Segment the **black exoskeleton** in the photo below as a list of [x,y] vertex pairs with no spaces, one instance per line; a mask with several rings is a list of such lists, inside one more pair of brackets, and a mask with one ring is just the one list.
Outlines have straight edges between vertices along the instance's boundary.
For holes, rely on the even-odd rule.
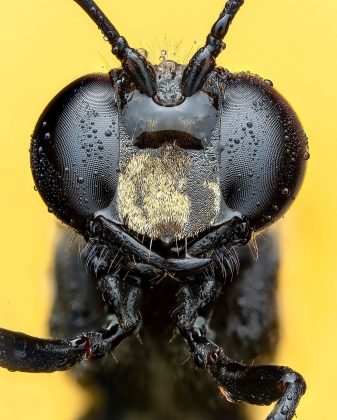
[[[273,354],[278,338],[276,296],[278,259],[275,242],[269,232],[263,240],[256,236],[281,217],[295,198],[302,182],[308,153],[306,136],[294,111],[269,81],[248,73],[235,74],[216,66],[215,59],[225,47],[223,40],[234,17],[244,0],[229,0],[203,46],[186,66],[165,59],[158,65],[150,65],[143,50],[133,50],[92,0],[76,0],[100,28],[122,66],[106,75],[94,74],[83,77],[69,85],[52,100],[38,122],[31,142],[31,167],[36,186],[51,213],[76,232],[77,239],[66,253],[64,241],[59,244],[56,260],[56,292],[51,324],[53,339],[42,339],[0,329],[0,367],[27,372],[51,372],[73,368],[82,383],[99,391],[101,405],[88,414],[87,419],[221,419],[226,413],[231,420],[245,418],[234,406],[224,404],[199,374],[192,379],[190,362],[175,372],[172,363],[184,361],[184,342],[196,366],[207,371],[228,401],[264,405],[277,401],[268,419],[291,420],[306,386],[302,376],[288,367],[250,364]],[[257,243],[261,256],[256,262],[250,254],[250,247]],[[126,338],[141,334],[143,346],[130,339],[117,349]],[[183,338],[168,342],[173,330]],[[112,354],[115,350],[121,363],[116,367]],[[79,258],[77,241],[82,244]]]

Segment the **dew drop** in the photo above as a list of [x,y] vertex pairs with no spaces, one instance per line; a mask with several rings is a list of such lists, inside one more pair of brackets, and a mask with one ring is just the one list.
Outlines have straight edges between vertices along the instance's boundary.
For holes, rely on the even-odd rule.
[[148,51],[142,48],[138,48],[137,51],[138,53],[146,59],[148,58]]
[[159,58],[161,62],[165,61],[166,59],[167,51],[168,50],[165,49],[161,50],[161,54],[160,58]]
[[44,139],[46,140],[50,140],[51,136],[51,135],[49,132],[45,134]]
[[288,196],[290,191],[289,190],[288,188],[283,188],[282,191],[282,195],[287,196]]
[[288,414],[289,410],[288,406],[284,405],[281,410],[281,414],[285,415]]
[[310,156],[309,152],[306,151],[303,156],[304,160],[309,160]]
[[77,181],[79,184],[83,184],[84,183],[84,179],[82,177],[78,177],[77,180]]
[[272,86],[273,86],[273,82],[271,80],[267,79],[265,79],[264,82],[269,85]]
[[248,128],[252,128],[253,127],[253,123],[252,122],[248,122],[247,125]]
[[105,133],[106,136],[108,137],[112,136],[112,132],[109,130],[108,129]]

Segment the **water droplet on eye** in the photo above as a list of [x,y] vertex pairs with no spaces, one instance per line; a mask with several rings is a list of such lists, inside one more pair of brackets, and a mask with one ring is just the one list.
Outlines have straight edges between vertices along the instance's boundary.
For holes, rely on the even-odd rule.
[[236,139],[233,141],[237,144],[240,144],[240,139]]
[[108,129],[105,133],[106,136],[108,137],[112,136],[112,132],[109,130]]
[[51,135],[49,132],[45,134],[44,139],[46,140],[50,140],[51,136]]
[[69,172],[69,168],[67,167],[65,167],[65,172]]
[[104,150],[104,147],[101,145],[99,145],[98,148],[100,151]]
[[43,127],[46,127],[47,126],[47,122],[45,120],[42,124]]
[[282,195],[287,196],[288,196],[290,192],[288,188],[283,188],[282,191]]
[[265,215],[264,218],[266,222],[270,222],[272,220],[272,216],[270,215]]
[[309,160],[310,156],[309,152],[306,151],[303,156],[304,160]]
[[82,177],[78,177],[77,180],[77,181],[79,184],[83,184],[84,183],[84,179]]
[[52,207],[48,207],[48,211],[49,213],[53,213],[53,208]]
[[272,86],[273,86],[273,82],[271,80],[267,79],[265,79],[264,82],[269,85]]
[[252,128],[253,127],[253,123],[252,122],[248,122],[247,125],[248,128]]

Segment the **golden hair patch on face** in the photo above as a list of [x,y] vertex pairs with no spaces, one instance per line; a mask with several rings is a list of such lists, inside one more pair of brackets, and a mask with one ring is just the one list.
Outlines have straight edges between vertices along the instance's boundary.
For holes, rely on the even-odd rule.
[[145,234],[151,237],[156,238],[168,235],[180,238],[185,237],[184,228],[190,215],[190,199],[186,193],[186,187],[188,168],[191,163],[188,155],[178,148],[171,146],[166,146],[159,155],[151,155],[147,152],[132,156],[119,178],[118,197],[118,210],[123,221],[127,224],[129,228],[141,234]]

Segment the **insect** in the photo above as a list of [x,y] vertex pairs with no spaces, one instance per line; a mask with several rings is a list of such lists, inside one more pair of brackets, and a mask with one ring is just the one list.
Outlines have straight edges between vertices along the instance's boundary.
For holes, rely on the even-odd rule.
[[[124,418],[130,408],[150,418],[175,418],[182,410],[194,419],[231,413],[231,419],[244,415],[225,403],[198,372],[191,372],[194,364],[210,375],[228,401],[264,405],[277,401],[268,419],[292,419],[306,386],[302,376],[288,367],[250,364],[253,359],[272,353],[277,339],[277,321],[275,297],[278,258],[273,237],[267,233],[264,240],[256,237],[282,216],[296,197],[303,179],[308,154],[306,137],[295,113],[270,82],[248,73],[235,74],[216,66],[216,59],[225,46],[223,40],[234,17],[243,4],[243,0],[229,0],[202,47],[186,66],[165,59],[158,65],[150,64],[144,51],[132,49],[92,0],[75,0],[100,28],[122,66],[106,74],[86,75],[68,86],[51,101],[38,122],[31,143],[31,165],[36,187],[51,212],[85,242],[79,260],[76,245],[67,252],[62,241],[56,255],[56,293],[51,322],[52,339],[41,339],[0,328],[0,367],[27,372],[50,372],[74,368],[80,381],[90,387],[95,385],[103,396],[99,414],[113,412],[119,418]],[[192,362],[173,370],[172,361],[180,360],[186,344]],[[254,262],[248,247],[257,240],[261,256]],[[110,353],[114,351],[124,366],[116,367]],[[177,336],[170,345],[167,337],[173,330]],[[143,345],[134,344],[141,330]],[[101,418],[93,411],[91,418]]]

